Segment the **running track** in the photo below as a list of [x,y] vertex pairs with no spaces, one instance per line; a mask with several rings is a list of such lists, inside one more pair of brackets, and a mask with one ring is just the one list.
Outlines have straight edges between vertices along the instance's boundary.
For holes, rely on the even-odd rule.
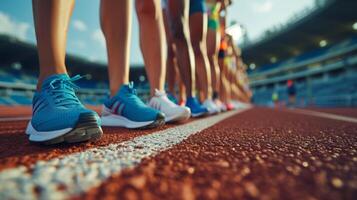
[[100,141],[71,145],[65,144],[48,147],[29,143],[24,133],[30,109],[26,107],[6,108],[0,107],[0,116],[8,116],[13,119],[0,119],[0,199],[33,199],[37,198],[48,199],[169,199],[357,199],[357,117],[357,110],[351,109],[307,110],[275,110],[257,107],[245,110],[234,111],[214,116],[193,120],[183,124],[166,125],[162,128],[144,131],[115,128],[104,128],[104,135]]

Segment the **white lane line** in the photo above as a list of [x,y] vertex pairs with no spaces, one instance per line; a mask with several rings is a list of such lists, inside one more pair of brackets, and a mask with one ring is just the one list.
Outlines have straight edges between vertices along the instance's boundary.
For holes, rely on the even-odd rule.
[[152,156],[173,146],[183,141],[191,135],[210,127],[223,120],[249,109],[229,112],[195,121],[187,124],[181,125],[151,134],[137,137],[132,140],[84,151],[85,152],[76,153],[46,161],[39,161],[29,168],[22,166],[1,171],[0,174],[0,199],[63,199],[83,193],[94,187],[98,186],[110,176],[119,173],[122,169],[133,167],[139,164],[142,159]]
[[333,114],[321,112],[314,111],[301,109],[294,109],[292,110],[287,110],[294,113],[295,113],[307,115],[324,118],[335,120],[348,122],[357,123],[357,118],[350,117]]
[[19,121],[30,120],[31,118],[31,116],[26,116],[28,117],[10,117],[0,118],[0,122],[8,122]]

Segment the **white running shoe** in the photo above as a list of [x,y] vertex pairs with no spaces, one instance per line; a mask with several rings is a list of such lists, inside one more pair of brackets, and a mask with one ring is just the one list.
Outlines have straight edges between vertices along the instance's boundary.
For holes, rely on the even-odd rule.
[[211,114],[215,114],[220,112],[221,110],[214,102],[212,99],[208,99],[203,102],[203,107],[204,105],[207,109],[210,115]]
[[215,99],[217,100],[214,100],[214,102],[216,105],[220,110],[220,112],[226,112],[227,110],[227,108],[224,103],[222,103],[219,99]]
[[184,121],[190,118],[191,114],[190,108],[186,107],[180,106],[174,103],[170,100],[168,98],[165,92],[162,92],[156,89],[155,90],[155,96],[153,96],[150,100],[148,104],[151,107],[160,111],[165,114],[165,122],[173,122]]

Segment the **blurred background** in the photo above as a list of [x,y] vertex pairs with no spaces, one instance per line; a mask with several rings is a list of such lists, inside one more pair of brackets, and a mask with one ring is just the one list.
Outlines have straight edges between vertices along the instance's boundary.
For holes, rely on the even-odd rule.
[[[228,10],[229,31],[234,37],[238,46],[242,49],[244,61],[248,67],[250,85],[253,91],[253,103],[266,106],[285,106],[292,102],[299,107],[357,107],[357,0],[235,0],[233,5]],[[38,61],[35,34],[33,25],[31,1],[15,0],[1,0],[0,5],[0,105],[30,105],[36,85],[38,72]],[[80,74],[89,74],[88,79],[79,80],[79,96],[85,104],[100,105],[106,97],[108,85],[107,80],[106,51],[104,38],[99,25],[99,0],[77,0],[69,29],[67,49],[68,53],[66,63],[71,75]],[[145,94],[149,87],[146,77],[143,61],[139,46],[137,18],[133,11],[132,45],[130,58],[131,68],[130,79],[136,83],[139,93]],[[294,100],[289,99],[290,93],[294,93]]]

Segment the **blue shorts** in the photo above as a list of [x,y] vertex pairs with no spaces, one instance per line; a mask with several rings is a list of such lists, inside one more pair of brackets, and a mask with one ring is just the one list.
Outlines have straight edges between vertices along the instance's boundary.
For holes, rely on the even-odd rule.
[[190,4],[189,13],[191,15],[195,13],[205,13],[207,10],[205,0],[190,0]]

